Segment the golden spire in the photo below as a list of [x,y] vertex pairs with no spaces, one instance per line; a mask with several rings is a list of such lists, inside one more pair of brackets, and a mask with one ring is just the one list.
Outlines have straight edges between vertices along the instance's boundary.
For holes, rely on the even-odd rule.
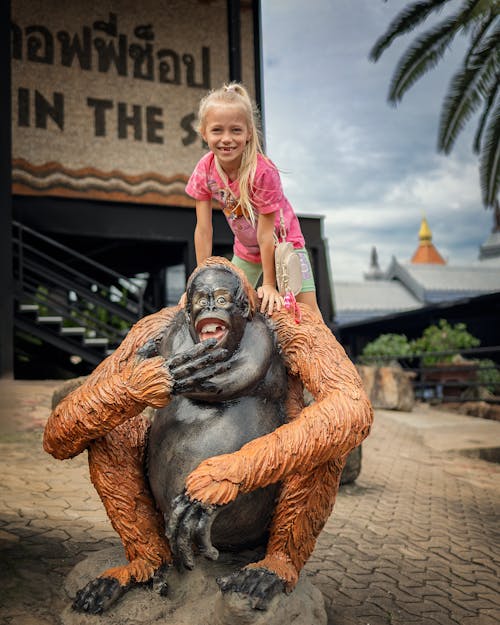
[[418,264],[435,264],[444,265],[446,262],[439,253],[432,242],[432,233],[425,216],[422,219],[419,234],[419,246],[415,252],[411,260],[411,263]]
[[423,216],[419,232],[419,240],[421,245],[432,245],[432,233],[425,216]]

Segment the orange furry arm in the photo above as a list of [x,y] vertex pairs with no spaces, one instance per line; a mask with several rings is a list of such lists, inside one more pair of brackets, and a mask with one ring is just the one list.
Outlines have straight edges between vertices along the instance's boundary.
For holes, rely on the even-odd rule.
[[302,308],[303,322],[298,326],[288,312],[274,313],[272,317],[279,341],[283,349],[285,363],[290,373],[299,377],[316,400],[312,405],[304,408],[296,419],[267,435],[251,441],[236,452],[207,459],[188,476],[186,483],[189,497],[208,503],[224,504],[234,500],[239,493],[245,493],[278,481],[293,473],[308,473],[318,466],[334,458],[340,458],[346,455],[368,435],[373,417],[371,406],[363,390],[361,381],[354,366],[327,326],[317,320],[309,311]]
[[138,414],[147,406],[162,407],[168,403],[171,389],[171,377],[165,365],[165,360],[160,356],[145,358],[136,352],[150,340],[159,340],[179,308],[174,307],[163,310],[144,318],[134,325],[118,349],[100,364],[82,385],[62,400],[51,413],[45,428],[43,445],[45,450],[56,458],[61,459],[73,457],[85,449],[91,441],[103,436],[120,424]]

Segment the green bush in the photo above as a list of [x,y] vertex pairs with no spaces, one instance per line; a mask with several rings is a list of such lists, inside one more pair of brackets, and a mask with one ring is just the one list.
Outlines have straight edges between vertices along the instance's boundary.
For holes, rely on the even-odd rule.
[[[442,362],[450,363],[460,351],[479,346],[481,342],[468,332],[465,323],[458,323],[452,326],[446,319],[441,319],[438,323],[427,327],[419,338],[409,342],[405,334],[386,333],[381,335],[366,345],[361,353],[360,362],[368,364],[386,364],[393,360],[404,357],[412,357],[418,355],[423,355],[422,363],[427,366]],[[455,352],[447,355],[424,355],[432,352],[449,352]]]
[[429,366],[439,363],[450,363],[459,351],[479,346],[481,342],[468,332],[465,323],[458,323],[452,326],[446,320],[442,319],[436,325],[432,325],[425,329],[421,337],[411,342],[411,348],[414,354],[424,354],[428,352],[439,352],[452,351],[456,352],[455,354],[443,355],[431,355],[423,357],[422,362],[425,366]]
[[495,395],[500,395],[500,372],[497,368],[495,362],[489,359],[480,359],[478,362],[479,367],[477,377],[479,382],[490,392]]
[[[381,335],[366,345],[359,358],[359,363],[378,366],[388,365],[399,358],[411,358],[417,356],[422,356],[422,365],[431,367],[437,363],[453,363],[459,353],[463,350],[480,346],[480,340],[469,333],[464,323],[450,324],[442,318],[437,324],[427,327],[420,338],[410,341],[402,334],[387,333]],[[477,381],[492,394],[500,396],[500,371],[493,360],[487,359],[469,360],[470,365],[477,364]],[[454,352],[446,355],[435,355],[430,352]]]
[[380,366],[386,365],[397,358],[413,356],[411,346],[406,336],[402,334],[397,334],[389,333],[381,335],[373,341],[367,344],[363,350],[359,359],[361,363]]

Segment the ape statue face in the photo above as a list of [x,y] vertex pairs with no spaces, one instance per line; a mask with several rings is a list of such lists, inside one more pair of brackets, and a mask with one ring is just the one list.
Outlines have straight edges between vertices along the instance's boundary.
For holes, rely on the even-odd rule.
[[239,277],[229,269],[222,267],[211,267],[200,271],[188,286],[186,311],[191,335],[195,342],[199,342],[213,338],[217,340],[218,346],[228,349],[230,353],[234,352],[241,340],[250,314],[248,299],[245,294]]

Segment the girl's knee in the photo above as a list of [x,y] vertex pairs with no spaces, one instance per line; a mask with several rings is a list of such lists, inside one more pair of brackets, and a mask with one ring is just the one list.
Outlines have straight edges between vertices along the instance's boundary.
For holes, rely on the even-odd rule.
[[308,291],[306,292],[301,292],[296,296],[296,300],[300,303],[308,305],[316,315],[322,320],[323,320],[322,314],[317,302],[316,295],[316,291]]

